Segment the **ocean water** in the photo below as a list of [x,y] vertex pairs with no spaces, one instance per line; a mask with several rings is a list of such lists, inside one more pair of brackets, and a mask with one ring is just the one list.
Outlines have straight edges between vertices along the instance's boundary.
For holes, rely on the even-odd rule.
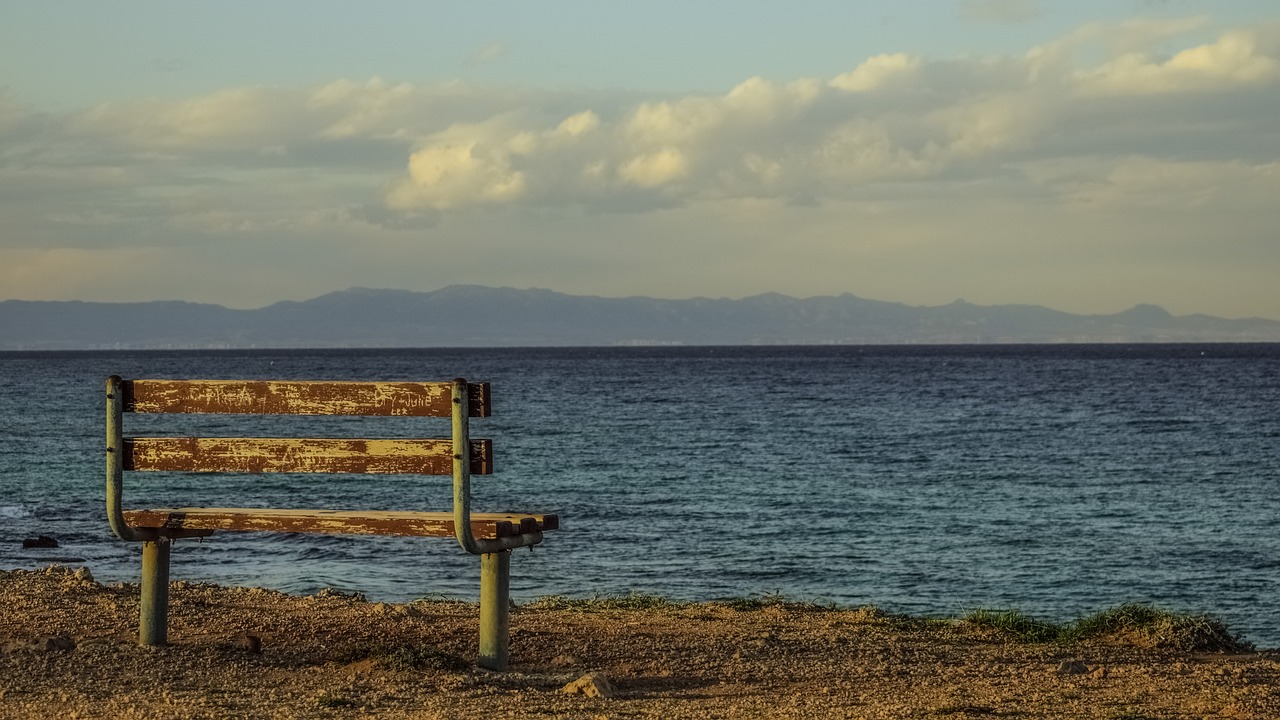
[[[494,417],[474,420],[471,434],[495,441],[496,474],[473,480],[476,509],[559,512],[564,529],[513,557],[512,594],[519,602],[543,595],[646,592],[693,600],[769,594],[931,615],[952,615],[980,607],[1011,608],[1056,621],[1136,600],[1172,610],[1213,613],[1262,647],[1280,645],[1280,345],[1061,345],[1051,346],[766,347],[0,353],[0,391],[7,400],[0,430],[0,568],[37,567],[52,562],[89,566],[100,581],[137,580],[140,548],[112,537],[106,525],[103,494],[103,381],[109,373],[132,377],[442,380],[460,376],[493,383]],[[392,602],[431,595],[474,599],[479,565],[449,540],[224,533],[175,545],[172,578],[263,586],[302,594],[329,586]],[[125,507],[184,504],[448,510],[448,478],[264,475],[126,474]],[[308,434],[326,436],[448,436],[447,420],[125,416],[126,434]],[[20,541],[41,533],[59,539],[57,550],[23,550]]]

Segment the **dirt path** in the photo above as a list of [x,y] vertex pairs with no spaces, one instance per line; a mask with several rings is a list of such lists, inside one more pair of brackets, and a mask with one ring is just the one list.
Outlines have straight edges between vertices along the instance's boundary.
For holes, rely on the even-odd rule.
[[[1166,718],[1280,718],[1280,653],[1221,654],[1146,647],[1135,637],[1109,637],[1070,645],[1017,643],[964,623],[909,620],[866,610],[838,610],[773,604],[657,606],[634,609],[549,602],[522,607],[512,614],[512,671],[499,674],[474,668],[477,608],[466,603],[438,602],[388,605],[328,593],[300,598],[263,590],[174,583],[169,648],[138,648],[133,642],[137,613],[137,587],[104,587],[63,568],[32,572],[0,572],[0,718],[473,718],[1092,718],[1119,720]],[[615,687],[609,698],[563,693],[562,687],[589,672],[599,672]]]

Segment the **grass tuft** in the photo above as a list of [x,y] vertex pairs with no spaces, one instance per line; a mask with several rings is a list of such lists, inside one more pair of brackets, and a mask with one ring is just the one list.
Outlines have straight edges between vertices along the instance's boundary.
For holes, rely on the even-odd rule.
[[[978,630],[993,633],[1017,642],[1070,644],[1093,638],[1112,638],[1141,646],[1205,652],[1246,652],[1254,649],[1253,645],[1236,635],[1220,621],[1210,616],[1169,612],[1139,603],[1130,603],[1060,624],[1032,618],[1018,610],[976,609],[958,619],[920,618],[888,613],[871,605],[855,608],[865,620],[911,630]],[[532,610],[598,612],[622,610],[667,612],[689,608],[695,604],[648,593],[633,592],[623,595],[598,595],[588,598],[573,598],[561,595],[543,597],[523,606]],[[817,603],[790,599],[778,592],[767,592],[756,596],[718,600],[707,603],[742,612],[779,608],[809,612],[850,610],[832,603]]]
[[1140,645],[1191,651],[1240,652],[1252,650],[1254,646],[1233,633],[1220,621],[1209,616],[1169,612],[1138,603],[1131,603],[1082,617],[1069,623],[1057,624],[1032,619],[1015,610],[975,610],[962,617],[962,622],[973,627],[994,630],[1007,637],[1024,642],[1054,642],[1069,644],[1092,638],[1121,638]]
[[979,609],[970,612],[961,618],[963,622],[973,627],[997,631],[1003,635],[1025,642],[1047,642],[1056,640],[1061,636],[1062,627],[1028,617],[1018,610],[1002,610]]
[[1080,618],[1064,628],[1063,641],[1073,641],[1096,637],[1128,636],[1144,645],[1190,651],[1242,652],[1253,650],[1254,646],[1236,635],[1219,620],[1210,616],[1169,612],[1138,603],[1131,603]]

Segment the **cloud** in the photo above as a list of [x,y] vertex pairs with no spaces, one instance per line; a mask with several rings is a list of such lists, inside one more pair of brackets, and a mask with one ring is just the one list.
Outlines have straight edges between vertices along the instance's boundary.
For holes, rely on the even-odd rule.
[[960,7],[960,14],[963,19],[979,22],[1018,23],[1030,21],[1040,16],[1042,12],[1036,0],[962,0]]
[[525,174],[511,168],[511,148],[480,146],[476,141],[445,145],[433,145],[413,153],[409,161],[409,179],[389,195],[388,204],[394,208],[428,207],[443,210],[466,204],[506,202],[519,199],[526,194]]
[[[782,83],[752,77],[723,95],[692,95],[614,107],[598,107],[557,118],[518,109],[487,122],[461,125],[423,139],[410,157],[408,177],[388,196],[392,207],[446,210],[473,205],[511,204],[615,207],[650,206],[655,193],[677,203],[756,197],[803,203],[857,198],[876,183],[959,182],[971,178],[1011,178],[1010,165],[1097,142],[1152,144],[1157,137],[1164,151],[1177,155],[1179,144],[1207,154],[1234,142],[1212,131],[1214,126],[1231,121],[1246,138],[1275,135],[1264,112],[1239,113],[1243,103],[1280,97],[1276,51],[1259,32],[1232,32],[1158,60],[1156,45],[1202,27],[1202,18],[1178,20],[1091,25],[1021,56],[930,61],[903,54],[878,55],[829,80],[805,79]],[[1081,57],[1103,57],[1085,65]]]
[[923,64],[920,59],[903,53],[877,55],[865,61],[852,71],[837,76],[831,80],[830,85],[841,90],[859,92],[876,90],[885,86],[895,79],[907,80]]
[[1235,32],[1224,35],[1215,42],[1186,49],[1163,61],[1154,58],[1148,53],[1127,53],[1096,68],[1080,72],[1076,75],[1082,92],[1089,93],[1130,95],[1203,91],[1274,84],[1280,77],[1280,61],[1261,52],[1256,34],[1247,32]]
[[[118,101],[59,116],[37,115],[0,93],[0,217],[67,227],[142,222],[205,236],[319,226],[411,232],[437,227],[470,208],[550,209],[586,213],[645,213],[706,204],[765,201],[781,206],[903,201],[978,184],[990,193],[1078,207],[1169,202],[1225,203],[1250,178],[1265,186],[1280,143],[1274,119],[1280,106],[1280,27],[1261,25],[1205,38],[1205,17],[1089,24],[1020,55],[931,59],[895,52],[862,59],[834,77],[779,81],[752,76],[724,93],[627,95],[615,93],[481,87],[458,83],[430,86],[403,82],[339,80],[308,88],[241,87],[179,100]],[[1169,172],[1185,184],[1157,193],[1137,178]],[[34,233],[0,240],[10,246],[39,242]],[[1019,4],[981,6],[1013,14]]]

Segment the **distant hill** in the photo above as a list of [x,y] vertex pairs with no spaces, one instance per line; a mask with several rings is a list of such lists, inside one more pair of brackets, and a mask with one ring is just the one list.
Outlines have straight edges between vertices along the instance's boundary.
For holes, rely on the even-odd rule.
[[1205,342],[1280,342],[1280,322],[1261,319],[1225,319],[1202,315],[1174,316],[1157,306],[1143,305],[1112,315],[1077,315],[1026,305],[979,306],[959,301],[943,306],[921,307],[863,299],[849,294],[799,299],[772,293],[735,300],[703,298],[668,300],[644,297],[610,298],[568,295],[545,290],[456,285],[430,292],[354,288],[301,302],[281,302],[255,310],[235,310],[216,305],[177,302],[112,303],[21,301],[0,301],[0,350],[146,348],[355,347],[806,344]]

